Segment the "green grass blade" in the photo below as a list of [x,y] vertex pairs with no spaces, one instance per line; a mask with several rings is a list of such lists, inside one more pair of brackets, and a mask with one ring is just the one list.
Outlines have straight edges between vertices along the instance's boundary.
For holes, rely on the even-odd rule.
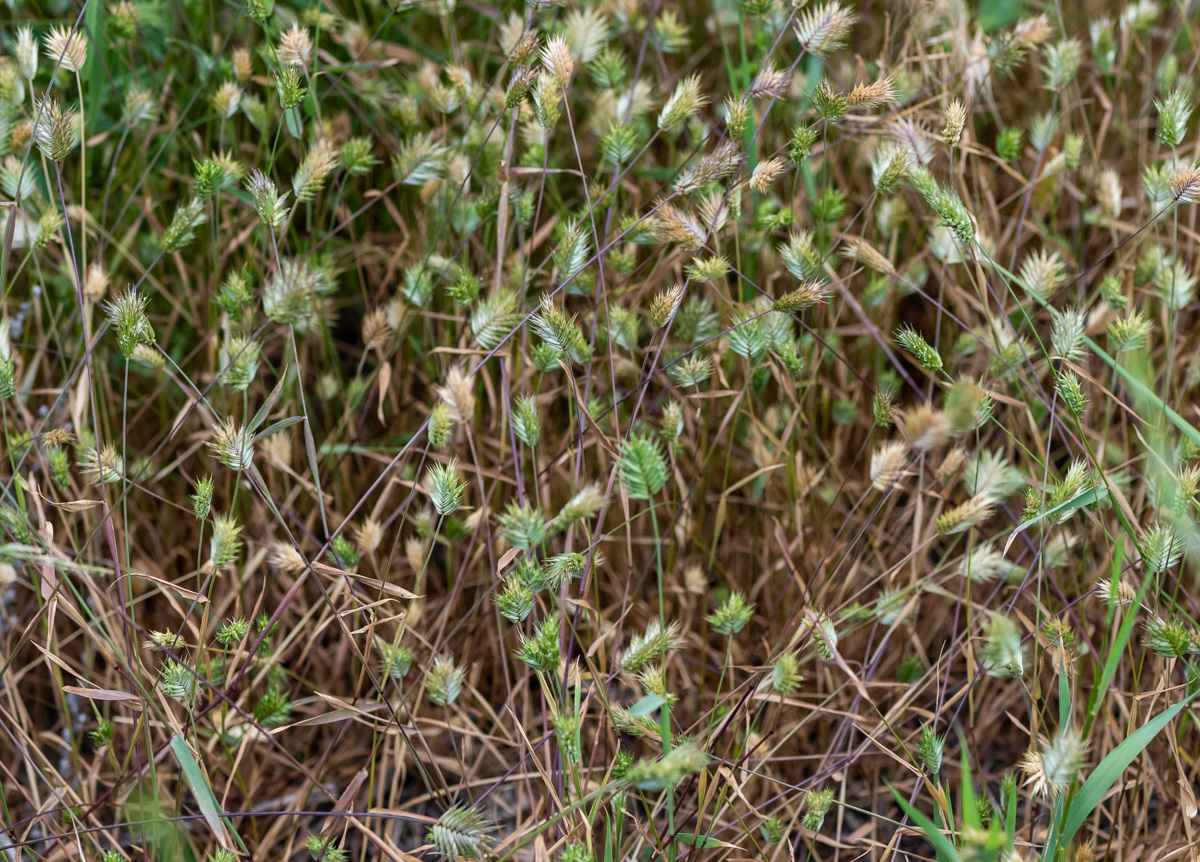
[[1067,846],[1088,817],[1125,770],[1133,761],[1166,726],[1178,714],[1196,697],[1194,693],[1158,715],[1133,733],[1109,753],[1086,780],[1072,802],[1066,817],[1061,838],[1061,845]]
[[944,858],[953,862],[963,862],[957,849],[945,834],[927,817],[910,804],[895,788],[888,785],[891,792],[897,803],[905,813],[909,817],[919,826],[933,844],[940,858]]

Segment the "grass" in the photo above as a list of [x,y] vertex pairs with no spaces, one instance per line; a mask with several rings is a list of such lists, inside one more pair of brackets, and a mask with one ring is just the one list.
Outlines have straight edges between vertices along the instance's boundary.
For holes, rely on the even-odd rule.
[[17,0],[0,24],[0,850],[8,860],[470,859],[579,862],[724,860],[1181,858],[1195,852],[1200,452],[1196,318],[1196,13],[1191,4],[719,2],[522,4]]

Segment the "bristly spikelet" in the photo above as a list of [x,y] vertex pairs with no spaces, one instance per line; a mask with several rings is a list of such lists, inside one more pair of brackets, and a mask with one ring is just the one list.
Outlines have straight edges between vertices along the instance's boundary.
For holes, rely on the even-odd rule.
[[744,596],[741,592],[734,591],[730,593],[726,600],[713,614],[709,615],[706,619],[716,633],[724,635],[732,635],[738,633],[747,625],[754,613],[755,605],[747,603]]
[[575,62],[570,46],[564,35],[555,35],[548,40],[540,53],[541,62],[544,70],[551,76],[557,88],[562,91],[567,87],[574,72]]
[[800,46],[803,51],[818,57],[823,57],[842,46],[857,18],[854,13],[846,9],[836,0],[832,0],[807,10],[799,15],[794,28]]
[[35,135],[38,147],[43,156],[55,162],[60,162],[67,157],[78,143],[79,131],[74,112],[70,109],[63,111],[56,100],[46,95],[39,104],[36,119]]
[[981,523],[989,518],[994,510],[994,503],[986,497],[976,496],[957,507],[946,512],[939,517],[936,523],[936,529],[939,534],[950,535],[962,532]]
[[301,574],[307,569],[307,565],[299,550],[289,541],[278,540],[268,546],[267,562],[273,568],[278,571],[295,576]]
[[540,427],[538,415],[538,401],[536,396],[520,396],[514,404],[511,420],[514,434],[527,446],[532,447],[536,446],[540,433]]
[[921,738],[917,745],[917,753],[923,767],[928,774],[936,776],[940,773],[942,763],[944,744],[944,738],[937,735],[931,726],[927,725],[922,728]]
[[1200,168],[1194,167],[1181,167],[1170,174],[1170,187],[1172,199],[1179,203],[1194,203],[1200,200]]
[[139,344],[153,344],[155,339],[154,331],[146,314],[148,296],[132,288],[120,294],[112,301],[105,304],[105,308],[117,333],[118,345],[123,356],[127,359],[131,357]]
[[589,484],[580,489],[565,503],[551,523],[551,527],[557,531],[564,530],[573,524],[596,515],[604,505],[605,500],[603,490],[599,484]]
[[666,652],[670,652],[682,646],[679,621],[672,620],[663,631],[658,620],[652,620],[646,627],[644,634],[633,636],[628,646],[621,656],[621,667],[626,672],[635,673],[643,669],[652,662],[657,660]]
[[1018,275],[1019,282],[1026,291],[1045,300],[1049,298],[1061,284],[1063,279],[1063,265],[1061,259],[1056,252],[1047,252],[1044,248],[1026,257],[1022,263]]
[[1162,574],[1178,564],[1183,555],[1183,541],[1174,526],[1158,524],[1148,530],[1139,543],[1139,550],[1143,571],[1148,575]]
[[73,27],[54,26],[43,38],[45,51],[51,62],[72,73],[82,72],[87,60],[88,43],[84,34]]
[[814,107],[818,114],[828,124],[839,123],[843,118],[848,106],[848,96],[828,78],[822,78],[813,97]]
[[907,469],[908,459],[908,447],[902,441],[891,441],[884,444],[875,451],[871,459],[869,474],[874,488],[881,491],[886,491],[899,485],[902,479],[912,473]]
[[364,347],[368,350],[372,350],[382,354],[390,339],[393,331],[387,319],[386,309],[381,307],[373,310],[363,317],[361,335]]
[[879,194],[884,195],[894,191],[908,174],[911,168],[913,160],[910,150],[895,142],[889,141],[881,145],[876,151],[871,161],[872,175],[876,190]]
[[529,616],[533,609],[533,592],[529,586],[512,576],[505,583],[504,588],[496,593],[495,600],[498,610],[503,617],[514,623],[519,623]]
[[987,53],[993,73],[1002,73],[1011,70],[1023,59],[1028,52],[1047,40],[1052,34],[1048,16],[1044,13],[1021,21],[1010,30],[1003,33],[990,45]]
[[1131,309],[1122,317],[1115,318],[1109,322],[1107,333],[1110,349],[1115,353],[1137,350],[1144,345],[1153,328],[1152,325],[1138,309]]
[[296,23],[291,28],[282,34],[276,50],[276,55],[279,61],[285,65],[301,67],[309,65],[313,54],[313,44],[311,35],[306,28],[302,28]]
[[391,162],[392,173],[396,180],[404,185],[421,186],[429,180],[443,176],[448,148],[434,141],[429,134],[422,133],[414,136],[402,144]]
[[339,150],[329,139],[321,138],[309,149],[294,176],[292,186],[296,200],[302,202],[311,202],[324,186],[326,180],[339,163]]
[[436,388],[436,394],[448,406],[450,419],[458,423],[470,423],[474,418],[476,401],[473,379],[462,364],[455,364],[447,372],[445,385]]
[[775,300],[772,304],[773,311],[789,314],[796,313],[826,300],[829,289],[826,283],[815,281],[805,281],[791,291]]
[[585,348],[586,342],[575,316],[569,316],[557,306],[549,295],[544,295],[541,300],[539,311],[530,319],[529,326],[552,348],[558,353],[573,356]]
[[466,677],[466,670],[457,666],[452,659],[442,656],[438,656],[426,674],[425,683],[426,692],[431,702],[439,706],[447,706],[453,703],[460,693]]
[[505,512],[498,516],[503,537],[512,547],[522,549],[536,549],[546,540],[548,533],[548,526],[543,510],[539,507],[533,507],[527,500],[522,504],[515,501],[510,501]]
[[1145,631],[1143,643],[1148,650],[1164,658],[1180,658],[1200,652],[1200,634],[1189,624],[1181,619],[1164,620],[1155,613],[1144,625]]
[[1084,313],[1072,306],[1061,312],[1052,311],[1054,319],[1051,338],[1053,356],[1075,362],[1083,357],[1083,340],[1086,324]]
[[167,229],[160,239],[160,248],[164,254],[175,253],[190,244],[195,238],[195,229],[207,221],[207,209],[204,201],[193,197],[177,208]]
[[[906,117],[890,120],[887,129],[893,143],[909,153],[913,167],[928,165],[932,160],[935,153],[934,139],[928,128],[922,122]],[[944,189],[947,194],[952,193]]]
[[206,444],[219,462],[233,470],[243,472],[248,471],[252,463],[254,452],[253,435],[246,429],[236,424],[233,419],[229,419],[215,431],[213,437]]
[[1155,99],[1155,106],[1159,114],[1158,133],[1159,142],[1164,146],[1170,148],[1178,147],[1186,135],[1188,121],[1193,109],[1189,94],[1182,87],[1174,89],[1164,100]]
[[1043,53],[1044,61],[1042,71],[1046,79],[1045,88],[1052,91],[1062,90],[1076,77],[1083,58],[1083,47],[1079,40],[1074,38],[1067,38],[1045,48]]
[[653,297],[649,305],[648,314],[651,325],[654,329],[660,329],[667,325],[678,309],[682,301],[684,293],[684,284],[676,283],[666,290],[660,292]]
[[834,800],[834,792],[832,788],[826,788],[821,790],[807,789],[804,794],[804,800],[805,812],[802,823],[805,828],[815,832],[822,828],[826,815]]
[[81,464],[84,474],[95,484],[113,483],[121,481],[125,474],[125,467],[123,458],[114,445],[108,444],[98,449],[90,446],[85,452]]
[[687,775],[697,773],[704,769],[707,763],[707,755],[693,743],[687,740],[681,740],[670,751],[657,761],[643,761],[636,764],[626,773],[624,780],[641,789],[652,791],[661,790],[676,785]]
[[30,83],[36,77],[38,61],[38,44],[29,25],[23,25],[17,31],[14,50],[22,76]]
[[559,643],[561,634],[559,621],[554,618],[548,618],[539,625],[532,637],[521,636],[518,657],[533,670],[545,673],[557,671],[561,656]]
[[724,278],[730,270],[730,265],[727,259],[721,255],[694,259],[687,268],[687,273],[690,280],[699,283],[704,283]]
[[448,859],[462,858],[469,859],[481,859],[487,856],[492,844],[490,833],[496,828],[477,808],[455,805],[442,814],[428,832],[427,841],[434,845],[440,855]]
[[227,337],[222,344],[220,359],[223,370],[221,380],[235,392],[244,392],[253,381],[257,373],[259,359],[261,355],[261,344],[247,334],[235,333]]
[[[306,840],[305,846],[314,862],[347,862],[347,851],[343,848],[335,846],[337,836],[331,835],[324,836],[311,833]],[[236,856],[231,855],[229,862],[236,862]],[[210,857],[210,862],[222,862],[220,860]]]
[[847,237],[845,244],[842,249],[842,254],[847,258],[863,264],[873,271],[886,275],[894,273],[895,268],[891,261],[881,252],[868,242],[860,237]]
[[799,661],[795,653],[787,652],[779,656],[772,668],[770,684],[773,691],[786,697],[792,695],[798,688],[800,683],[803,679],[799,672]]
[[242,544],[240,536],[242,527],[232,515],[216,515],[213,521],[213,531],[210,541],[210,562],[214,570],[219,572],[232,566],[236,563],[239,556]]
[[998,577],[1007,578],[1009,574],[1017,570],[1016,566],[1008,561],[1000,551],[990,544],[984,543],[973,548],[969,554],[964,555],[959,570],[963,577],[975,582],[984,583],[994,580]]
[[1118,605],[1124,608],[1131,607],[1137,600],[1137,589],[1127,580],[1123,578],[1117,580],[1115,587],[1109,578],[1103,578],[1097,585],[1096,594],[1106,606]]
[[726,123],[729,139],[734,140],[740,139],[744,133],[752,116],[752,107],[750,101],[746,99],[735,99],[728,96],[722,106],[722,115]]
[[786,169],[787,163],[783,158],[773,157],[760,162],[756,165],[749,182],[749,187],[754,191],[761,194],[766,193],[777,177]]
[[771,62],[767,62],[760,69],[755,77],[747,94],[751,100],[758,100],[766,98],[778,98],[788,83],[790,76],[790,70],[776,70]]
[[852,89],[847,99],[849,107],[856,107],[873,108],[896,103],[897,97],[894,79],[889,75],[884,75],[871,83],[861,82]]
[[927,450],[935,448],[945,442],[953,430],[953,423],[944,412],[937,411],[926,405],[920,405],[905,416],[902,432],[909,445],[919,450]]
[[257,213],[262,224],[273,229],[278,229],[282,224],[287,214],[287,205],[288,191],[280,195],[276,186],[265,174],[257,169],[252,169],[246,183],[246,188],[252,199]]
[[459,475],[456,460],[452,458],[448,464],[438,464],[429,468],[426,475],[426,483],[433,506],[438,515],[444,517],[454,513],[462,503],[463,492],[467,484]]
[[946,106],[943,112],[944,125],[940,135],[943,142],[950,147],[956,146],[960,140],[966,119],[966,108],[961,100],[955,99]]
[[1027,661],[1026,651],[1021,641],[1021,636],[1016,624],[1006,616],[992,615],[985,625],[985,641],[981,656],[983,664],[990,676],[1006,678],[1023,677]]
[[199,693],[196,677],[183,665],[178,663],[172,659],[167,659],[160,668],[159,675],[159,685],[164,695],[170,698],[179,700],[190,707]]
[[1076,779],[1083,764],[1088,745],[1073,727],[1058,732],[1050,744],[1042,748],[1041,752],[1034,751],[1028,752],[1022,758],[1021,767],[1027,776],[1026,785],[1031,787],[1036,795],[1046,798],[1054,797],[1064,792]]
[[619,468],[622,481],[630,499],[649,499],[659,493],[665,484],[669,474],[667,464],[656,441],[650,436],[644,434],[627,440],[622,447]]
[[379,521],[372,517],[368,517],[355,531],[355,545],[360,552],[365,555],[374,553],[380,547],[383,537],[383,527]]
[[1064,369],[1056,374],[1056,384],[1057,392],[1072,415],[1077,419],[1082,419],[1087,403],[1087,399],[1083,392],[1079,377],[1071,369]]
[[695,114],[708,103],[708,97],[702,93],[700,75],[691,75],[681,80],[661,110],[657,122],[658,128],[665,131],[675,128]]
[[914,167],[909,175],[909,179],[914,188],[920,193],[930,207],[941,219],[944,225],[951,230],[960,243],[970,249],[973,245],[975,238],[975,225],[970,213],[956,191],[940,184],[922,167]]
[[911,326],[907,324],[895,332],[894,337],[899,345],[913,355],[924,369],[928,371],[937,371],[943,367],[942,359],[938,351],[933,347],[918,333]]
[[214,486],[212,476],[207,476],[198,480],[195,485],[195,492],[190,497],[195,517],[200,520],[207,518],[210,512]]

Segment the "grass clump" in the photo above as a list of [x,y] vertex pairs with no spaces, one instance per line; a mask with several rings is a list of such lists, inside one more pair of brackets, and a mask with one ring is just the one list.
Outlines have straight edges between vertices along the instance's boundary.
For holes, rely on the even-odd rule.
[[1194,780],[1200,443],[1198,335],[1194,4],[1045,5],[754,0],[339,4],[260,0],[239,4],[11,0],[0,30],[0,851],[9,859],[427,858],[604,860],[895,858],[1077,860],[1187,851]]

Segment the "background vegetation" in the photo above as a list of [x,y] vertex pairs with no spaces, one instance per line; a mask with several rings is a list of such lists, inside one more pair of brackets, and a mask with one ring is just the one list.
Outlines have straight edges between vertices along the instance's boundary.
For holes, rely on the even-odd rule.
[[1168,859],[1194,854],[1200,606],[1195,595],[1200,448],[1195,87],[1197,6],[1189,0],[1053,4],[763,0],[365,3],[336,0],[7,0],[0,8],[0,422],[0,851],[10,860],[432,859],[437,857],[608,862],[693,859]]

